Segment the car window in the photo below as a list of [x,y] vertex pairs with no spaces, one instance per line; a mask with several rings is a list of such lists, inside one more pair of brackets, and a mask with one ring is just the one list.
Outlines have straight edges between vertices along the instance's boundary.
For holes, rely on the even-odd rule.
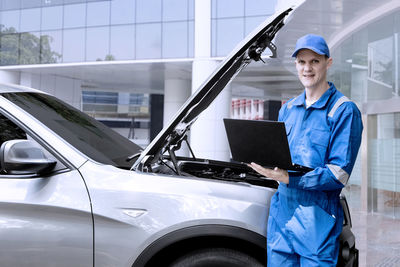
[[[66,169],[66,166],[62,163],[51,153],[41,145],[21,128],[18,126],[12,121],[2,114],[0,112],[0,148],[3,143],[7,141],[19,139],[30,140],[35,142],[41,147],[43,152],[46,156],[47,158],[55,160],[57,164],[53,170],[54,171],[63,170],[61,169]],[[2,174],[2,170],[1,169],[0,174]],[[0,157],[2,156],[1,154]]]
[[29,113],[61,137],[70,144],[87,156],[98,162],[128,169],[132,163],[126,160],[129,156],[138,153],[142,150],[141,147],[84,113],[49,95],[38,93],[8,93],[3,96]]
[[1,114],[0,115],[0,146],[6,141],[17,139],[27,139],[27,136],[25,132],[17,126],[11,121]]

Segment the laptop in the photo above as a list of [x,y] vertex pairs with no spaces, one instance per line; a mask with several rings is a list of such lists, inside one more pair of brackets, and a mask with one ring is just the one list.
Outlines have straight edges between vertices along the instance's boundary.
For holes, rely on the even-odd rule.
[[308,167],[292,163],[284,122],[261,120],[224,119],[224,123],[233,160],[242,163],[249,163],[254,162],[262,166],[269,168],[279,167],[281,169],[302,172],[308,172],[314,169]]

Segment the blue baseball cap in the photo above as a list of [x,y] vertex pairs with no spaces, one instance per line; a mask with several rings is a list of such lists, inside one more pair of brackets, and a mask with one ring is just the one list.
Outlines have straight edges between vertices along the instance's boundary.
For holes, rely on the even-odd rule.
[[326,42],[323,37],[318,35],[312,34],[308,34],[298,39],[296,43],[296,47],[294,52],[291,57],[296,57],[298,53],[301,49],[308,49],[313,51],[318,54],[323,55],[330,57],[330,54],[328,46]]

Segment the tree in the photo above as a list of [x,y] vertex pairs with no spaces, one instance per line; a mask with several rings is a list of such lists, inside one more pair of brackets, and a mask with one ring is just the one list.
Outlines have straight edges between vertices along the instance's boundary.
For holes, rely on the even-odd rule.
[[39,37],[30,33],[19,33],[12,27],[7,28],[0,24],[0,65],[11,65],[28,64],[51,63],[55,63],[62,57],[59,53],[52,51],[50,45],[53,40],[51,36],[43,35]]

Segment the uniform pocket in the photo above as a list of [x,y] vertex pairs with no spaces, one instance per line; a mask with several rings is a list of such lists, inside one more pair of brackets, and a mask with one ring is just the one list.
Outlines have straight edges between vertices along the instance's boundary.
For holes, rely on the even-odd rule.
[[295,211],[292,218],[287,222],[286,227],[289,232],[292,239],[292,243],[295,251],[301,255],[305,256],[310,255],[318,255],[321,250],[323,249],[325,244],[330,241],[330,234],[334,226],[336,221],[335,217],[329,214],[317,205],[313,206],[300,206]]
[[321,146],[325,148],[329,146],[330,133],[328,130],[315,128],[311,128],[310,131],[310,140],[314,145]]

